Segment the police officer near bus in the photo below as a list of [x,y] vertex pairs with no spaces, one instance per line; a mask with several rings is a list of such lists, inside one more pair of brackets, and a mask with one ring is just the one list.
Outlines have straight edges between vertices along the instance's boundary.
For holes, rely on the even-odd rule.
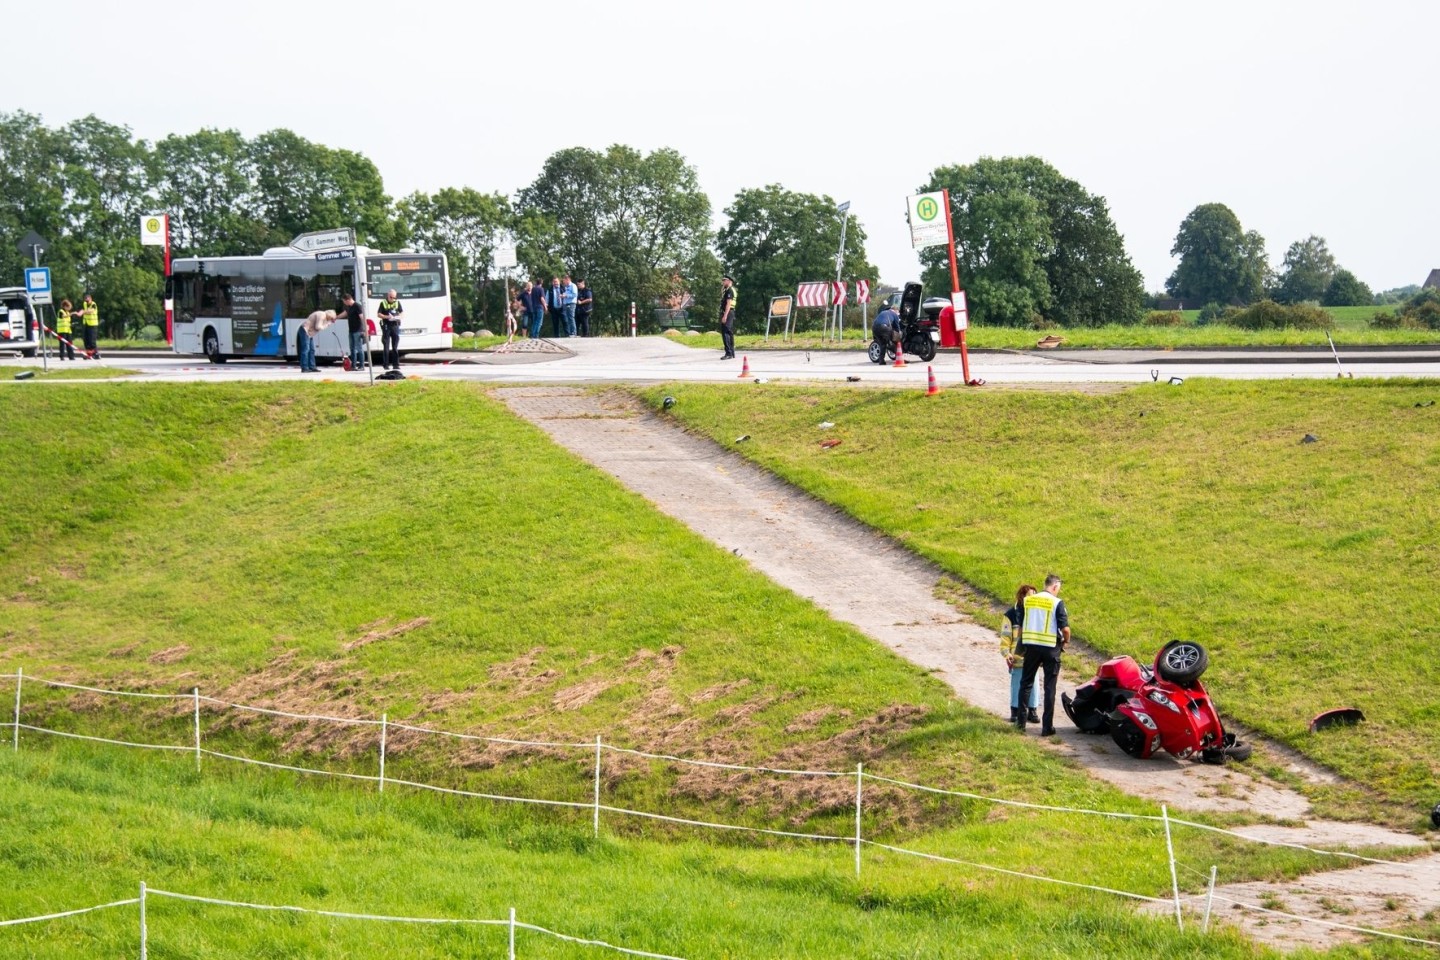
[[[1025,598],[1023,612],[1021,642],[1024,655],[1018,702],[1024,704],[1030,699],[1037,673],[1044,669],[1044,701],[1040,736],[1053,736],[1056,732],[1054,725],[1055,701],[1062,653],[1070,637],[1068,610],[1059,596],[1062,585],[1061,578],[1052,573],[1046,576],[1044,589]],[[1017,713],[1016,725],[1023,733],[1027,719],[1024,711]]]
[[719,312],[719,325],[724,351],[721,359],[734,359],[736,355],[734,349],[734,323],[736,300],[737,295],[732,276],[726,275],[722,277],[722,291]]
[[86,292],[81,308],[81,317],[86,356],[92,359],[101,359],[98,347],[98,330],[99,326],[98,307],[91,294]]
[[398,299],[398,292],[391,288],[377,310],[382,326],[382,363],[385,369],[399,370],[398,346],[403,306]]
[[62,299],[59,309],[56,314],[55,329],[59,343],[58,350],[58,360],[75,360],[76,356],[72,338],[72,324],[71,313],[72,303],[67,299]]

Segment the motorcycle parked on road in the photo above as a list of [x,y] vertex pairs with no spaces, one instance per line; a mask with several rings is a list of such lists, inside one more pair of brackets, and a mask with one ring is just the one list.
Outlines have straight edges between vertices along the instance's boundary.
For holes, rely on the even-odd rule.
[[[949,302],[941,298],[933,298],[924,304],[923,311],[910,324],[901,319],[897,320],[900,330],[899,343],[903,353],[915,355],[921,362],[929,362],[934,359],[940,339],[939,322],[939,313]],[[890,325],[876,322],[872,330],[872,339],[868,349],[868,356],[872,363],[882,364],[894,361],[896,340]]]

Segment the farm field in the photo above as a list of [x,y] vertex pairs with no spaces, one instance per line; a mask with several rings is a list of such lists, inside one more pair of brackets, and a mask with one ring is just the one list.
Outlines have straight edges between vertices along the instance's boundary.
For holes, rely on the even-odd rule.
[[[733,763],[866,771],[990,796],[1151,815],[1156,808],[1097,783],[991,718],[955,702],[940,682],[831,620],[568,455],[472,385],[412,382],[371,391],[343,385],[106,385],[1,394],[0,480],[35,490],[31,509],[0,516],[0,671],[148,693],[190,693],[300,713],[400,721],[469,734],[614,744]],[[497,916],[505,905],[552,929],[685,956],[961,956],[1082,954],[1090,943],[1113,957],[1199,949],[1202,942],[1107,896],[875,851],[858,883],[849,847],[711,833],[607,813],[599,842],[590,837],[589,814],[442,798],[227,765],[102,745],[77,745],[22,729],[19,748],[0,757],[0,920],[131,897],[137,880],[184,893],[395,915]],[[865,837],[1007,869],[1164,897],[1170,885],[1158,827],[915,796],[882,784],[866,789]],[[674,763],[606,757],[605,804],[734,824],[845,835],[853,830],[853,780],[781,786],[749,774],[696,775]],[[247,919],[165,902],[151,916],[163,956],[352,955],[356,944],[382,943],[394,957],[448,956],[478,933],[368,933],[331,920]],[[583,803],[590,799],[593,756],[395,736],[389,776],[450,787]],[[373,773],[375,729],[229,715],[207,703],[201,715],[207,749],[355,774]],[[26,680],[23,722],[76,733],[171,744],[189,742],[189,709],[51,690]],[[1201,893],[1211,863],[1227,878],[1282,878],[1334,865],[1323,858],[1186,832],[1179,841],[1183,894]],[[39,958],[126,949],[134,917],[119,911],[0,933]],[[1202,943],[1213,956],[1261,955],[1225,934]],[[534,941],[521,956],[589,956],[573,947]],[[1374,955],[1418,955],[1392,944]],[[603,893],[582,909],[577,890]]]
[[[1438,671],[1427,625],[1397,614],[1399,597],[1436,598],[1429,574],[1440,566],[1440,509],[1433,483],[1440,460],[1440,390],[1433,382],[1219,382],[1190,379],[1179,389],[1160,385],[1095,395],[1013,390],[950,391],[937,397],[799,387],[753,390],[677,384],[645,391],[653,403],[667,393],[678,397],[673,415],[913,548],[996,599],[1012,596],[1017,583],[1061,572],[1078,636],[1099,652],[1148,656],[1171,636],[1202,640],[1212,652],[1207,683],[1226,713],[1344,774],[1349,783],[1308,788],[1323,815],[1374,820],[1414,829],[1425,824],[1440,774]],[[1367,724],[1312,736],[1305,725],[1320,710],[1353,705],[1366,711]],[[831,451],[817,445],[824,438],[842,441]]]

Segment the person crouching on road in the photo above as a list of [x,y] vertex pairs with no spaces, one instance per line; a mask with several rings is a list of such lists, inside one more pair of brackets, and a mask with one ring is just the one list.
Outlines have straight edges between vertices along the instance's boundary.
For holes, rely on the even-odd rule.
[[56,314],[56,328],[57,338],[59,342],[58,353],[59,360],[77,360],[72,338],[72,321],[70,312],[72,305],[68,299],[62,299],[59,309]]
[[[1022,584],[1017,591],[1014,605],[1005,611],[1002,618],[1000,632],[1000,648],[1010,676],[1010,723],[1019,722],[1021,709],[1020,690],[1022,680],[1024,652],[1021,643],[1025,598],[1039,591],[1032,585]],[[1039,687],[1032,687],[1025,718],[1027,722],[1038,723],[1040,719],[1037,713],[1039,702]]]
[[[1046,576],[1044,589],[1024,598],[1021,641],[1024,651],[1022,679],[1017,703],[1024,703],[1032,694],[1036,675],[1043,667],[1045,692],[1040,735],[1054,736],[1054,709],[1062,652],[1070,637],[1068,612],[1059,595],[1062,585],[1061,578],[1052,573]],[[1017,714],[1016,726],[1023,732],[1028,717]]]
[[327,328],[336,321],[336,313],[332,310],[314,311],[301,325],[298,335],[301,372],[318,372],[315,356],[314,340],[318,333]]
[[403,306],[398,299],[398,293],[394,288],[387,292],[386,297],[379,306],[377,313],[382,323],[382,364],[387,369],[399,370],[399,362],[398,347],[403,310]]

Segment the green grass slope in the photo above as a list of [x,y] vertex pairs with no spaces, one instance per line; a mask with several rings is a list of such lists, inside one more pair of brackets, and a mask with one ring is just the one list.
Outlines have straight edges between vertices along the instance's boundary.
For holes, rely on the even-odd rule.
[[[1429,382],[1218,382],[1191,378],[1179,389],[1162,385],[1102,394],[960,389],[934,397],[825,388],[733,388],[674,385],[648,391],[652,400],[669,392],[680,399],[673,413],[724,442],[748,432],[744,454],[906,543],[999,599],[1053,569],[1063,574],[1077,634],[1101,651],[1149,656],[1170,636],[1202,640],[1212,652],[1208,684],[1225,712],[1341,771],[1352,783],[1318,791],[1322,809],[1419,827],[1435,802],[1440,773],[1440,665],[1433,653],[1434,572],[1440,568],[1440,405],[1440,385]],[[1363,726],[1313,735],[1305,731],[1312,714],[1346,704],[1361,707],[1370,719]],[[833,451],[818,447],[821,436],[843,440]],[[837,425],[822,435],[815,426],[826,419]]]

